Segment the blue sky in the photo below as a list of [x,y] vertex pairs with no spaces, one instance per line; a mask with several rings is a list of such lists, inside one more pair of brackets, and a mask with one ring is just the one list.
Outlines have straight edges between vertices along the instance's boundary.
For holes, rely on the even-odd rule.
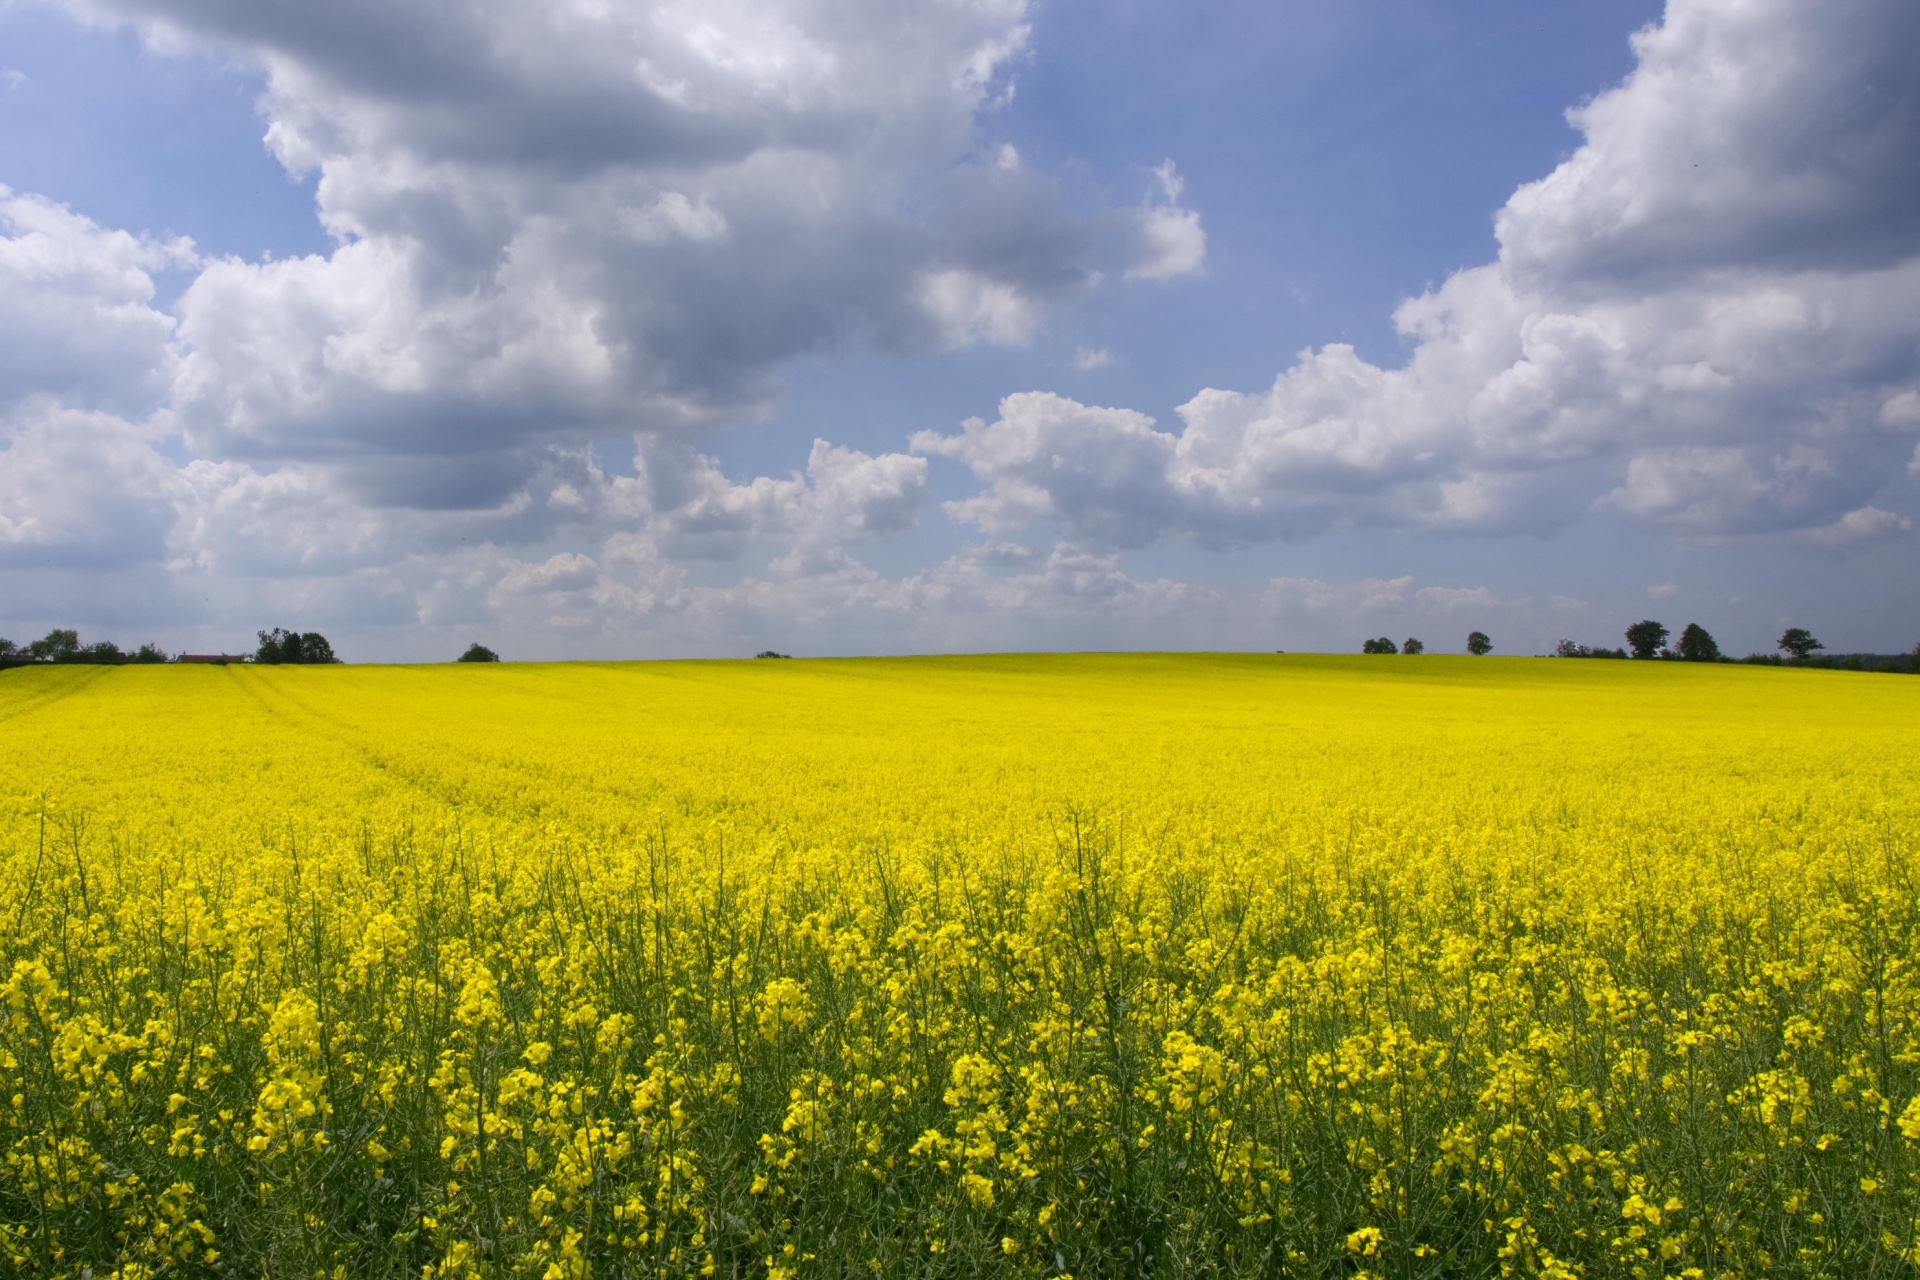
[[1895,0],[1300,4],[949,0],[906,8],[860,0],[592,5],[342,3],[315,21],[297,4],[78,0],[0,6],[0,328],[0,634],[23,640],[52,626],[183,649],[242,648],[258,627],[321,628],[350,659],[433,660],[477,637],[522,658],[1114,647],[1348,649],[1383,632],[1451,651],[1479,627],[1505,652],[1546,652],[1560,636],[1607,644],[1639,616],[1701,622],[1739,653],[1805,624],[1838,649],[1905,649],[1920,639],[1912,554],[1920,466],[1920,17]]

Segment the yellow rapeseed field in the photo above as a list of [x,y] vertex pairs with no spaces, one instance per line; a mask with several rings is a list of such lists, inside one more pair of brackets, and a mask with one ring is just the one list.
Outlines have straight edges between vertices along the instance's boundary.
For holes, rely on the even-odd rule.
[[808,1276],[1920,1276],[1920,986],[1915,967],[1920,679],[1835,672],[1661,663],[1245,655],[333,668],[66,667],[0,673],[0,1105],[0,1271],[29,1276],[435,1277]]

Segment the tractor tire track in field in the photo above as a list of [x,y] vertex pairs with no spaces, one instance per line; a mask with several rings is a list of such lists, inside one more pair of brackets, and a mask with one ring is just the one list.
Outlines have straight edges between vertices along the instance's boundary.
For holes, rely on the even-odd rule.
[[[483,788],[477,790],[461,777],[473,778],[477,768],[494,769],[524,782],[532,774],[565,784],[563,793],[587,795],[587,802],[557,805],[569,821],[594,826],[591,814],[600,807],[596,800],[621,795],[619,788],[552,768],[549,761],[511,752],[485,752],[471,743],[437,743],[424,736],[397,743],[390,730],[383,734],[344,715],[323,710],[282,682],[263,679],[263,673],[247,672],[238,677],[243,687],[268,713],[297,732],[306,733],[341,748],[382,776],[389,778],[424,801],[469,814],[494,816],[499,802]],[[420,761],[421,756],[454,760],[457,768],[440,768]],[[515,802],[526,804],[524,794]]]
[[274,720],[303,735],[319,739],[340,748],[377,773],[391,778],[424,797],[451,806],[463,806],[467,800],[464,790],[441,775],[395,763],[392,752],[378,749],[364,731],[357,731],[339,718],[320,711],[281,688],[268,693],[262,678],[252,672],[239,676],[239,685]]
[[0,706],[0,724],[30,715],[94,687],[112,669],[105,666],[78,667],[79,673],[64,683],[51,689],[24,695],[21,701],[11,706]]
[[[260,674],[248,672],[239,677],[240,685],[269,715],[293,731],[333,744],[376,774],[397,784],[396,789],[444,810],[493,816],[495,805],[446,771],[408,759],[433,748],[426,740],[397,745],[390,736],[380,739],[373,731],[342,716],[323,711],[279,682],[268,682]],[[474,764],[489,764],[516,775],[526,775],[531,761],[510,755],[484,759],[468,747],[460,757],[461,771],[471,774]]]

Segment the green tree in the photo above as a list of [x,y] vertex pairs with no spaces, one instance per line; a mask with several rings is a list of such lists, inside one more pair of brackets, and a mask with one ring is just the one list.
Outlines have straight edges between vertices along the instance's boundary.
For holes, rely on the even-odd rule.
[[1806,629],[1796,627],[1785,630],[1775,646],[1798,661],[1806,661],[1815,650],[1820,650],[1826,647]]
[[1641,621],[1627,628],[1624,634],[1635,659],[1651,659],[1657,656],[1669,635],[1668,629],[1660,623],[1650,619]]
[[257,633],[259,641],[253,661],[261,664],[276,665],[290,660],[286,655],[289,633],[277,627],[269,631],[263,630]]
[[497,652],[475,641],[467,649],[456,661],[460,662],[499,662],[500,658]]
[[300,656],[297,661],[310,664],[332,664],[340,662],[328,641],[319,632],[306,632],[300,636]]
[[1478,630],[1472,630],[1469,635],[1466,643],[1467,651],[1474,656],[1484,656],[1492,651],[1493,643],[1487,634]]
[[1362,654],[1395,654],[1399,652],[1398,647],[1390,638],[1384,637],[1370,639],[1363,642]]
[[1401,646],[1402,654],[1416,655],[1424,653],[1424,643],[1417,638],[1409,637]]
[[153,643],[149,642],[141,645],[127,660],[137,664],[149,664],[166,663],[171,660],[170,654]]
[[258,631],[259,645],[254,658],[257,663],[272,665],[281,664],[331,664],[339,661],[326,638],[318,632],[298,633],[275,628],[271,631]]
[[1708,662],[1721,660],[1721,652],[1714,638],[1703,628],[1691,621],[1683,630],[1678,643],[1678,650],[1683,661]]
[[25,650],[27,656],[34,661],[45,662],[73,662],[80,649],[77,631],[70,629],[53,629],[45,636],[28,644]]

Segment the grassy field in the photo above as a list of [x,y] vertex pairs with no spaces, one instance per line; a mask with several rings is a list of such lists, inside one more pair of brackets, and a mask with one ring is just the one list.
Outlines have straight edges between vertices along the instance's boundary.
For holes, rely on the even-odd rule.
[[0,1260],[25,1276],[591,1276],[1920,1276],[1920,979],[1915,972],[1920,680],[1842,672],[1486,658],[1142,655],[523,666],[30,668],[0,674],[0,1151]]

